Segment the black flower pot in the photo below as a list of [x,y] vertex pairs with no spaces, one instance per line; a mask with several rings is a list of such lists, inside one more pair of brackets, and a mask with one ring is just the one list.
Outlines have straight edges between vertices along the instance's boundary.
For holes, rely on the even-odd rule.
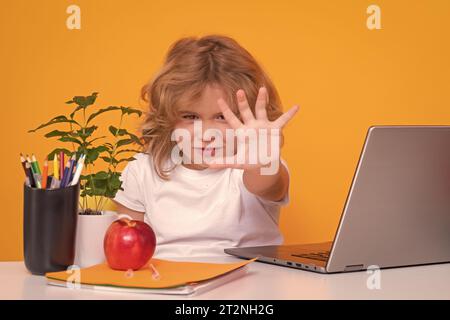
[[25,266],[32,274],[39,275],[44,275],[48,272],[61,271],[65,270],[74,263],[75,249],[75,242],[78,212],[78,206],[80,187],[79,182],[77,185],[56,189],[42,189],[32,188],[24,184],[24,218],[23,222],[24,254]]

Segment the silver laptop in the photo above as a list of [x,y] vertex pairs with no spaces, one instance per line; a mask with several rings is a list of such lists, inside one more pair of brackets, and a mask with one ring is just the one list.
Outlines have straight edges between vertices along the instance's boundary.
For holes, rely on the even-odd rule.
[[358,163],[335,236],[333,241],[313,244],[230,248],[223,250],[228,254],[247,259],[258,257],[258,261],[322,273],[330,273],[356,271],[377,267],[386,268],[450,262],[450,126],[372,126],[368,130]]

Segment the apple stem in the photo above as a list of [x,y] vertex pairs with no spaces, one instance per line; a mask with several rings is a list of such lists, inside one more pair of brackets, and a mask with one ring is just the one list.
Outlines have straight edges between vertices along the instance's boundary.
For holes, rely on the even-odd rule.
[[123,218],[122,220],[126,223],[128,227],[134,227],[136,224],[137,223],[127,218]]

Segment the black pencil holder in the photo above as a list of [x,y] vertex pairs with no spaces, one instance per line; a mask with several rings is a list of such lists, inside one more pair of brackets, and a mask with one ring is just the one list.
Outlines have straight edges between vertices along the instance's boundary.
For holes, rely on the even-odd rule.
[[76,185],[55,189],[44,189],[32,188],[24,184],[24,217],[23,221],[24,253],[24,259],[26,268],[33,274],[38,275],[44,275],[48,272],[62,271],[74,263],[76,230],[77,226],[79,193],[80,191],[80,183]]

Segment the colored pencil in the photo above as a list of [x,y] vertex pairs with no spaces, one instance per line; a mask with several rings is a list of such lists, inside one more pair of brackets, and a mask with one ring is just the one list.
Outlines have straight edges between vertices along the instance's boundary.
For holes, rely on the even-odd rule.
[[26,163],[26,159],[24,157],[22,153],[20,153],[20,158],[23,169],[25,173],[26,175],[27,173],[25,163]]
[[60,153],[59,160],[59,169],[60,171],[59,175],[59,179],[62,181],[64,173],[64,152],[61,151]]
[[71,165],[71,159],[69,159],[66,164],[64,168],[64,171],[61,179],[61,183],[60,187],[65,187],[70,174],[70,170],[69,172]]
[[27,161],[24,157],[22,153],[20,153],[20,158],[22,167],[24,171],[26,179],[26,185],[30,186],[31,188],[31,182],[29,173],[26,166]]
[[32,172],[31,168],[31,164],[29,162],[25,162],[26,174],[27,178],[27,182],[30,187],[34,187],[36,186],[35,183]]
[[70,164],[68,176],[65,182],[65,185],[63,186],[69,186],[73,176],[74,172],[74,168],[76,164],[77,160],[76,161],[76,156],[77,155],[73,154],[70,160]]
[[34,164],[36,173],[40,175],[41,173],[41,171],[37,160],[36,159],[35,155],[33,153],[32,155],[32,159],[31,157],[32,163],[33,166]]
[[44,161],[43,169],[42,180],[42,189],[46,189],[47,185],[48,169],[48,163],[47,156]]
[[37,172],[35,167],[32,162],[30,163],[29,163],[31,167],[32,174],[34,181],[35,185],[37,188],[41,188],[41,183],[40,178],[41,178],[39,174]]
[[59,169],[58,156],[55,152],[53,160],[53,177],[58,180],[59,180]]
[[78,162],[74,176],[70,185],[72,185],[72,186],[77,184],[81,175],[81,173],[83,169],[85,158],[85,154],[83,154],[80,158]]

